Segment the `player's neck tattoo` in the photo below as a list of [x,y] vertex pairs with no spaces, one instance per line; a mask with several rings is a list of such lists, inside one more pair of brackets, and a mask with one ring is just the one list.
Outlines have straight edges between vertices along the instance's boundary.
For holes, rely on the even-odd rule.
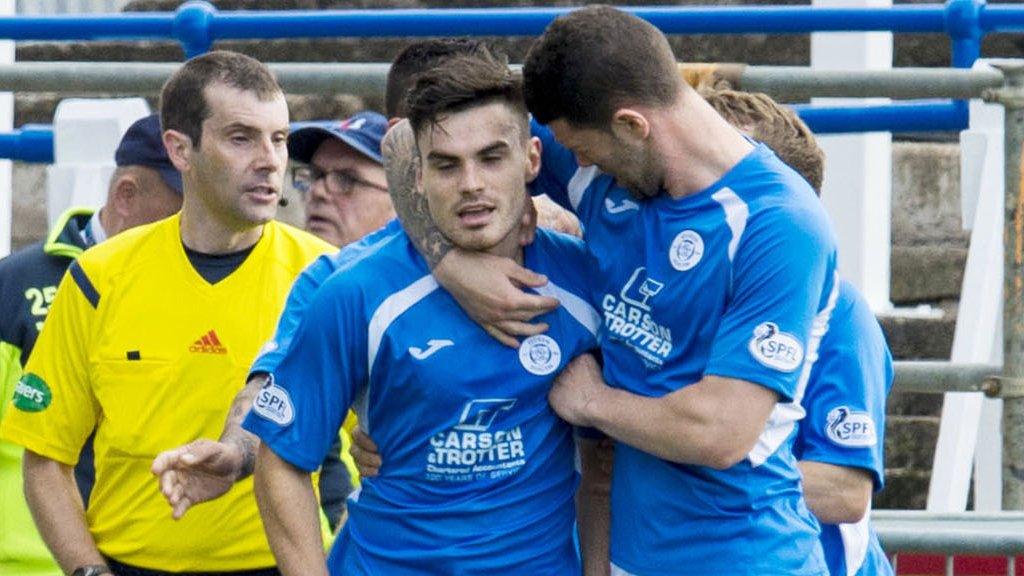
[[454,246],[438,229],[431,218],[426,198],[415,191],[416,171],[416,148],[414,135],[408,121],[403,121],[390,130],[382,144],[388,186],[396,212],[406,232],[432,270]]

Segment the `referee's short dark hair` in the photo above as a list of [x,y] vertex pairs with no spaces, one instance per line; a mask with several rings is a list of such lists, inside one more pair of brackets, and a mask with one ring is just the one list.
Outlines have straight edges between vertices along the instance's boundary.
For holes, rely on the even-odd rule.
[[528,118],[522,95],[522,81],[520,76],[509,69],[506,58],[484,49],[467,56],[456,56],[446,60],[443,66],[436,67],[419,74],[407,97],[408,118],[415,134],[419,135],[424,127],[443,121],[446,115],[495,102],[501,102],[507,105],[521,116],[521,137],[528,138],[529,134]]
[[283,93],[278,83],[266,66],[254,58],[230,51],[212,51],[188,60],[169,78],[162,88],[160,100],[161,126],[163,130],[174,130],[189,136],[194,147],[200,147],[202,132],[202,122],[211,115],[205,96],[206,86],[219,83],[240,90],[253,93],[262,101],[272,100]]
[[665,106],[672,104],[684,88],[673,53],[666,38],[657,28],[640,18],[608,6],[590,6],[569,13],[553,21],[530,49],[523,67],[525,100],[530,111],[538,122],[546,124],[559,118],[577,127],[603,128],[609,123],[615,111],[621,108],[638,105]]
[[470,55],[479,50],[486,50],[486,45],[479,40],[468,38],[437,38],[414,42],[401,51],[394,59],[387,75],[385,95],[385,113],[390,118],[407,116],[406,97],[418,74],[437,66],[449,58],[461,55]]

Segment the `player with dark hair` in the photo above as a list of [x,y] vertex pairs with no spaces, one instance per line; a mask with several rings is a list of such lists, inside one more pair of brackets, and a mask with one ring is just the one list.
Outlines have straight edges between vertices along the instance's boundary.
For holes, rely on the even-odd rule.
[[[853,286],[844,281],[830,323],[831,328],[819,344],[819,358],[810,376],[804,401],[808,414],[799,429],[794,451],[800,461],[808,506],[823,523],[822,543],[831,574],[891,574],[892,570],[866,517],[872,489],[880,490],[884,484],[883,465],[884,404],[892,379],[892,360],[879,327],[866,303]],[[727,90],[701,90],[701,95],[720,115],[749,136],[768,145],[820,193],[824,156],[810,130],[790,108],[782,106],[764,94]],[[579,529],[594,558],[607,557],[607,513],[597,509]],[[362,474],[373,477],[382,463],[373,443],[365,434],[356,433],[353,454]],[[600,507],[607,497],[607,484],[598,480],[592,486],[591,505]],[[607,463],[597,462],[593,446],[583,453],[583,464],[600,468]]]
[[[827,571],[818,538],[818,525],[804,503],[791,446],[806,381],[837,296],[835,243],[828,220],[809,185],[765,147],[749,142],[680,78],[667,39],[649,23],[610,7],[587,7],[556,19],[531,49],[523,68],[525,101],[539,123],[532,128],[542,141],[543,169],[533,186],[578,213],[593,260],[591,295],[604,314],[603,369],[587,354],[570,364],[557,379],[549,400],[559,414],[573,424],[598,428],[617,440],[612,501],[611,554],[614,574],[823,574]],[[438,280],[476,296],[459,300],[476,318],[491,319],[477,314],[509,280],[475,259],[433,241],[419,244],[432,264],[457,253]],[[428,215],[399,211],[410,232],[429,228]],[[520,323],[532,317],[532,309],[505,315]],[[385,141],[386,167],[391,153],[402,146]],[[632,196],[653,197],[638,203]]]
[[[819,344],[818,357],[809,377],[803,403],[807,415],[801,420],[793,449],[802,473],[805,498],[809,507],[822,524],[821,541],[831,575],[883,576],[894,574],[868,518],[872,491],[881,490],[884,485],[884,460],[885,402],[893,381],[892,359],[883,332],[865,300],[851,283],[841,279],[838,299],[829,321],[829,329]],[[708,90],[701,94],[722,116],[746,134],[772,148],[780,158],[803,176],[820,196],[825,157],[809,128],[790,108],[780,105],[765,94],[728,90]]]
[[441,38],[412,43],[400,52],[393,61],[387,75],[385,98],[385,113],[392,119],[408,117],[406,97],[418,74],[435,67],[438,63],[454,56],[464,56],[486,50],[485,45],[479,40],[467,38]]
[[545,400],[553,378],[569,359],[596,345],[597,312],[584,300],[586,255],[579,241],[542,230],[525,250],[518,241],[527,184],[539,170],[540,149],[530,135],[519,80],[501,59],[479,54],[446,60],[444,65],[420,74],[408,98],[408,111],[416,132],[422,190],[441,231],[463,249],[489,252],[547,272],[552,281],[541,290],[560,301],[560,307],[543,318],[550,328],[513,350],[496,342],[462,312],[449,294],[440,288],[404,232],[387,237],[329,278],[314,296],[295,335],[243,425],[262,438],[255,474],[258,499],[271,544],[284,574],[327,574],[315,529],[315,505],[308,478],[335,435],[347,407],[355,404],[361,425],[373,432],[388,463],[349,503],[349,518],[327,560],[332,574],[418,575],[452,573],[578,574],[579,563],[572,536],[575,478],[572,429],[555,415]]
[[[153,575],[188,572],[270,576],[277,573],[256,509],[251,483],[238,485],[227,497],[178,522],[172,519],[150,474],[150,462],[158,452],[219,430],[252,358],[273,329],[290,286],[300,271],[331,246],[308,234],[274,221],[287,159],[288,112],[283,93],[263,64],[240,54],[216,51],[188,60],[168,81],[161,95],[164,147],[183,180],[183,204],[179,215],[120,234],[79,256],[64,278],[19,388],[25,400],[16,401],[1,425],[4,438],[25,446],[26,497],[42,537],[65,572],[80,576],[111,573]],[[70,473],[83,441],[95,429],[96,483],[87,513],[76,495]],[[196,127],[188,115],[202,110]]]

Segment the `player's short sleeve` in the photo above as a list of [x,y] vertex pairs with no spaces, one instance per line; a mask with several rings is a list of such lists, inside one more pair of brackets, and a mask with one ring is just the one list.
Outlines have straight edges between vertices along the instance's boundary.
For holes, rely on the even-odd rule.
[[77,262],[72,264],[61,282],[42,331],[21,377],[15,387],[14,395],[0,427],[0,436],[45,457],[70,465],[76,464],[82,446],[97,424],[100,409],[91,387],[89,372],[89,342],[102,296],[85,270]]
[[367,360],[367,324],[361,313],[361,292],[347,274],[340,273],[332,276],[316,293],[304,313],[297,329],[278,366],[272,371],[266,385],[258,391],[251,410],[242,426],[258,436],[280,457],[301,469],[312,472],[319,467],[338,434],[348,408],[354,400],[356,393],[365,386],[368,371]]
[[[893,377],[892,359],[881,330],[868,305],[861,299],[851,302],[842,297],[830,322],[830,327],[819,348],[819,357],[812,370],[803,401],[807,415],[800,424],[797,441],[801,459],[868,470],[873,475],[875,491],[884,486],[884,456],[885,402]],[[843,283],[844,293],[848,285]]]
[[250,370],[249,376],[258,373],[269,373],[274,371],[289,346],[305,311],[318,289],[336,272],[352,265],[384,244],[387,239],[401,232],[400,222],[396,218],[388,222],[385,226],[346,246],[336,253],[321,255],[302,271],[291,288],[273,337],[264,345]]
[[558,143],[550,129],[538,123],[532,117],[530,123],[531,135],[539,139],[542,147],[541,162],[541,171],[530,186],[531,194],[536,195],[545,194],[562,207],[571,211],[576,211],[568,195],[569,184],[578,169],[575,157],[571,151]]
[[705,374],[745,380],[775,391],[783,402],[794,398],[808,348],[825,331],[822,325],[812,336],[812,329],[819,311],[823,311],[819,323],[827,320],[828,300],[835,285],[835,247],[826,221],[822,212],[777,209],[763,211],[751,217],[742,233],[733,261],[729,301],[714,338]]

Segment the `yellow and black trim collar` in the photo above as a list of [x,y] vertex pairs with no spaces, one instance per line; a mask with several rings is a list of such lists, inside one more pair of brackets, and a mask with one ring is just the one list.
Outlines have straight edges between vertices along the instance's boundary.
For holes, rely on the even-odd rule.
[[77,258],[88,246],[82,236],[81,232],[88,224],[96,209],[81,207],[73,207],[62,213],[43,245],[43,250],[45,254],[73,258]]

